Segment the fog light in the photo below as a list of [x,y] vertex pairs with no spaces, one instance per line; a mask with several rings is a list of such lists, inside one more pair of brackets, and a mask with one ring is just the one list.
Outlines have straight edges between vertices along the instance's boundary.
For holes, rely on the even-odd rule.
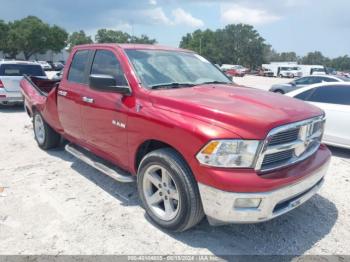
[[237,208],[258,208],[261,202],[261,198],[239,198],[235,200],[234,207]]

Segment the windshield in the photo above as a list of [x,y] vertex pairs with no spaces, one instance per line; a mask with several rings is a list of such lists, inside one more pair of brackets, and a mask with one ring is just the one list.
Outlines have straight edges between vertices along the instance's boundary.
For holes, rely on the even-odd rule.
[[[204,58],[196,54],[187,52],[175,51],[149,50],[138,50],[130,49],[125,51],[135,69],[136,73],[143,85],[147,88],[164,85],[174,86],[174,83],[192,86],[204,83],[216,82],[217,83],[232,83],[220,70]],[[180,88],[180,85],[175,86]]]

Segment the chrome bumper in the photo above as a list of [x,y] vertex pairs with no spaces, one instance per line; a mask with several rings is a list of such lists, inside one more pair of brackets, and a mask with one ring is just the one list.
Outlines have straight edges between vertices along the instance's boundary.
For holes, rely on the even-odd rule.
[[[229,223],[255,223],[269,220],[290,211],[305,202],[318,192],[324,181],[323,178],[327,171],[330,161],[328,161],[312,174],[294,184],[269,192],[249,193],[236,193],[223,191],[200,183],[198,183],[204,211],[211,225],[217,225]],[[256,208],[236,208],[234,205],[237,198],[260,198],[261,200],[260,205]]]

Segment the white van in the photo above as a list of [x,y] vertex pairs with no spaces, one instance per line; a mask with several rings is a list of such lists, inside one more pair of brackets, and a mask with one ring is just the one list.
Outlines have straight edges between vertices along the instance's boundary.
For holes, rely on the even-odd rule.
[[326,68],[324,66],[320,65],[297,65],[301,68],[302,74],[302,76],[315,75],[326,75]]
[[289,78],[300,77],[302,76],[302,72],[298,65],[295,63],[273,63],[269,64],[263,64],[262,67],[268,69],[272,71],[274,76],[277,77],[287,77]]

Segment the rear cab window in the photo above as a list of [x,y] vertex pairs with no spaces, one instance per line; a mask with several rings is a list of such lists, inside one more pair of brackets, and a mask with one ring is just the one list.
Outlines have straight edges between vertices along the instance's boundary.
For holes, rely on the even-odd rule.
[[87,68],[91,50],[77,50],[74,55],[69,69],[68,76],[68,81],[82,84],[86,84],[88,83],[88,79],[86,76]]
[[1,65],[0,66],[0,76],[21,76],[25,75],[32,76],[46,76],[45,72],[44,71],[40,65],[30,64],[3,64]]

